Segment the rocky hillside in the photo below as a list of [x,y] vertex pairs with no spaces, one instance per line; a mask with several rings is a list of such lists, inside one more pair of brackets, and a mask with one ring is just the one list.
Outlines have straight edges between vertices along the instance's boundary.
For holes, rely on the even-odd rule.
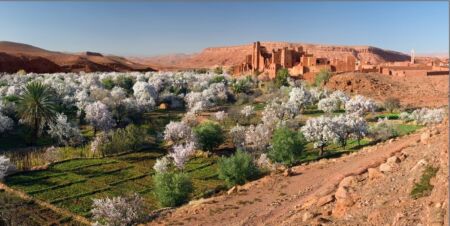
[[[218,47],[206,48],[200,53],[189,55],[170,55],[146,58],[141,60],[141,62],[158,64],[159,65],[169,67],[190,68],[222,66],[231,66],[243,62],[246,55],[251,54],[252,48],[252,43],[246,45],[223,47]],[[279,42],[261,42],[261,45],[266,47],[269,52],[273,49],[287,47],[291,48],[296,47],[303,46],[304,49],[318,57],[337,58],[342,58],[349,55],[354,56],[364,62],[379,63],[393,61],[406,61],[410,60],[410,56],[403,53],[387,50],[369,46],[347,46],[325,45]]]
[[83,71],[87,72],[106,71],[154,71],[151,67],[136,63],[122,57],[107,55],[103,55],[99,53],[92,52],[74,53],[66,53],[50,51],[33,46],[19,43],[2,41],[0,44],[0,72],[14,73],[22,69],[28,72],[44,73],[65,72],[76,72]]
[[416,133],[389,140],[336,159],[324,159],[310,164],[293,167],[290,173],[274,174],[246,184],[232,188],[224,195],[198,200],[176,209],[155,213],[156,218],[147,225],[315,225],[448,225],[448,198],[447,194],[448,182],[448,121],[439,125],[421,129]]
[[326,88],[330,90],[341,90],[351,95],[360,94],[358,95],[368,96],[379,101],[383,101],[387,98],[392,97],[398,98],[403,106],[428,107],[439,107],[446,106],[448,103],[447,92],[448,94],[448,76],[440,76],[414,77],[412,76],[408,77],[388,76],[377,73],[346,73],[332,76],[330,80],[326,83]]

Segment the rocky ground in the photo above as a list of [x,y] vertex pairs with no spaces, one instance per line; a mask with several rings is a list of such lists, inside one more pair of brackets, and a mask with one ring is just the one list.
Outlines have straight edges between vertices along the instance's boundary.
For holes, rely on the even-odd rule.
[[341,90],[352,95],[359,94],[365,96],[370,97],[379,101],[383,101],[387,98],[392,97],[398,98],[403,106],[408,107],[437,107],[446,106],[448,103],[448,91],[449,89],[448,76],[420,76],[416,77],[412,76],[404,77],[383,75],[376,73],[346,73],[333,76],[326,85],[326,88],[333,90]]
[[[226,194],[208,199],[194,201],[189,204],[161,215],[148,225],[445,225],[448,214],[447,187],[448,131],[447,124],[423,129],[417,133],[365,148],[358,152],[337,159],[325,160],[292,168],[292,174],[284,173],[271,175],[245,185],[231,189]],[[430,195],[416,199],[411,198],[410,193],[415,183],[420,179],[425,167],[430,165],[439,168],[436,177],[430,181],[434,187]]]

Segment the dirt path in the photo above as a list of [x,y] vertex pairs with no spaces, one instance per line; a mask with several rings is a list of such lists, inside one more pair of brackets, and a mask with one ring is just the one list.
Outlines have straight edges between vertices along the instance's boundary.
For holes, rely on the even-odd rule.
[[160,217],[149,223],[149,225],[252,225],[281,225],[286,224],[286,220],[300,209],[305,208],[310,201],[331,193],[335,190],[339,182],[346,176],[362,174],[369,168],[377,166],[383,162],[389,157],[416,143],[420,138],[420,132],[366,148],[354,154],[331,160],[324,160],[308,165],[293,167],[294,176],[288,177],[280,175],[267,176],[257,181],[252,182],[241,187],[238,192],[230,195],[224,195],[195,202],[179,208],[164,216]]

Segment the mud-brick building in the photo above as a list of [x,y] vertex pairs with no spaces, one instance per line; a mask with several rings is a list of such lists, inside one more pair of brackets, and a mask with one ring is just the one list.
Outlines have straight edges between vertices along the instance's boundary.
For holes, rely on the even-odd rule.
[[277,71],[282,68],[286,68],[292,76],[301,76],[310,73],[316,73],[324,69],[336,72],[340,72],[355,71],[356,63],[356,58],[352,56],[348,56],[344,59],[337,59],[318,58],[312,54],[308,53],[302,46],[293,48],[286,47],[277,49],[268,50],[258,42],[254,42],[252,48],[252,54],[245,57],[245,61],[240,65],[235,65],[233,72],[236,75],[249,74],[247,73],[258,74],[262,74],[267,75],[269,79],[274,79]]

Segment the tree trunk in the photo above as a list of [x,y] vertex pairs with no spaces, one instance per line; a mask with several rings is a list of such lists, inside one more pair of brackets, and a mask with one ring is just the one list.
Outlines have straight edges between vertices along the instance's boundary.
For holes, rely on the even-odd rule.
[[36,145],[37,141],[39,125],[38,119],[36,118],[35,118],[34,123],[33,127],[34,125],[32,136],[32,145]]
[[320,147],[319,156],[323,156],[324,148],[324,146],[322,146]]

